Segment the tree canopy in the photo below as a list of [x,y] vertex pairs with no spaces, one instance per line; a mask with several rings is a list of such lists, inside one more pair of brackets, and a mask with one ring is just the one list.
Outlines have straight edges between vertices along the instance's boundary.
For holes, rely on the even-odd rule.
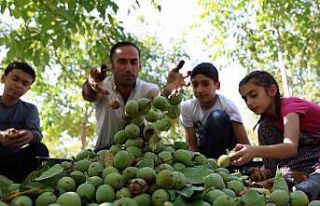
[[[161,45],[151,38],[144,42],[136,37],[125,32],[122,23],[117,20],[116,15],[119,9],[116,1],[94,0],[79,1],[75,0],[56,0],[49,3],[44,1],[4,0],[1,4],[0,12],[10,18],[0,23],[0,46],[7,54],[2,64],[6,65],[13,60],[25,61],[36,67],[37,79],[32,91],[36,93],[34,99],[38,102],[42,125],[45,137],[44,141],[49,142],[53,153],[57,155],[61,152],[66,153],[59,145],[63,142],[72,142],[72,137],[76,137],[78,142],[80,136],[91,138],[95,137],[95,121],[92,114],[94,110],[91,104],[85,102],[81,95],[81,87],[91,67],[98,67],[103,63],[107,63],[110,47],[118,41],[130,41],[135,43],[141,48],[143,63],[143,69],[141,76],[151,82],[156,82],[161,85],[161,81],[165,81],[165,75],[158,77],[153,74],[164,73],[169,69],[165,67],[170,64],[170,60],[175,61],[174,55],[161,53]],[[150,1],[157,10],[162,9],[154,0]],[[139,1],[132,4],[132,8],[139,8]],[[72,151],[69,146],[68,150]]]
[[216,58],[222,55],[226,55],[230,58],[240,62],[248,71],[260,69],[269,71],[277,77],[277,79],[282,85],[284,95],[289,96],[293,95],[305,97],[320,103],[319,87],[320,81],[320,51],[319,47],[320,35],[320,5],[318,0],[290,0],[286,1],[270,0],[218,0],[214,1],[206,0],[197,0],[202,7],[201,20],[212,26],[203,37],[205,45],[216,47],[218,52],[214,54]]
[[[44,1],[2,0],[0,6],[1,17],[6,19],[0,22],[0,49],[6,55],[1,64],[5,66],[10,62],[14,60],[26,61],[35,67],[37,72],[37,80],[32,89],[34,101],[37,103],[40,113],[45,142],[50,142],[50,149],[55,156],[75,152],[69,147],[65,147],[66,142],[79,142],[79,138],[91,144],[95,136],[95,128],[94,109],[91,104],[84,101],[81,95],[81,87],[91,67],[98,67],[103,63],[107,63],[110,47],[116,42],[125,40],[135,42],[141,48],[143,68],[140,75],[143,79],[156,83],[160,86],[166,81],[166,74],[169,68],[185,56],[182,42],[172,42],[173,51],[166,51],[154,35],[143,39],[126,32],[124,25],[117,17],[119,6],[115,0],[55,0],[48,3]],[[196,0],[201,7],[200,24],[190,29],[206,28],[200,32],[203,36],[203,45],[210,48],[208,56],[212,56],[214,61],[222,56],[239,63],[249,71],[257,69],[270,71],[283,86],[282,91],[287,96],[291,95],[304,97],[320,103],[319,85],[320,81],[320,51],[319,47],[320,35],[320,5],[318,0],[289,0],[285,1],[269,0]],[[139,9],[140,5],[138,0],[128,2],[130,9]],[[156,10],[161,11],[161,6],[156,0],[148,0]],[[169,135],[178,135],[174,129]],[[75,151],[79,150],[79,145],[75,143]]]

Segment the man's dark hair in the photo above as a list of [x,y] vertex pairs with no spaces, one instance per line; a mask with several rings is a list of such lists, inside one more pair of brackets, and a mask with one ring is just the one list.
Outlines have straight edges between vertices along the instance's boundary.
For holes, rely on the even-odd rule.
[[137,49],[139,56],[140,59],[140,50],[136,44],[129,42],[123,41],[125,42],[119,42],[113,45],[110,51],[109,57],[111,62],[112,58],[113,60],[113,56],[116,50],[117,49],[121,47],[127,46],[131,46]]
[[15,62],[11,62],[4,71],[5,76],[6,76],[14,69],[19,69],[27,73],[33,78],[32,83],[35,81],[36,75],[35,70],[28,64],[24,62],[23,62],[13,61]]
[[203,63],[201,63],[194,67],[191,73],[191,79],[193,79],[197,74],[201,74],[206,76],[212,79],[213,79],[214,82],[218,82],[219,80],[218,72],[216,68],[213,64],[205,62]]

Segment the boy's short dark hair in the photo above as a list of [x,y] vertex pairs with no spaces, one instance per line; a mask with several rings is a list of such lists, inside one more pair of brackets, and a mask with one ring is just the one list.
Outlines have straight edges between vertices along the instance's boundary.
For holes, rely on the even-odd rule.
[[6,76],[14,69],[19,69],[29,74],[33,79],[32,84],[35,80],[36,76],[35,70],[28,64],[24,62],[23,62],[13,61],[15,62],[11,62],[4,71],[4,73]]
[[116,50],[117,49],[121,47],[127,46],[131,46],[135,48],[138,52],[139,56],[140,59],[140,51],[139,47],[135,44],[131,42],[123,41],[124,42],[119,42],[113,45],[110,51],[109,57],[110,59],[110,61],[112,61],[114,54]]
[[193,79],[197,74],[201,74],[206,76],[212,79],[213,79],[214,82],[218,82],[219,81],[219,77],[218,72],[216,68],[212,63],[204,62],[205,63],[201,63],[194,67],[191,73],[191,79]]

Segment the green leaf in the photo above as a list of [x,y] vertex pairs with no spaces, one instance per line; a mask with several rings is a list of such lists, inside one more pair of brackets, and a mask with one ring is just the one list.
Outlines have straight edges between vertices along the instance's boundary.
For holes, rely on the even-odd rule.
[[1,5],[1,13],[3,14],[7,7],[7,2],[5,1],[6,0],[2,1],[0,7]]
[[256,191],[250,191],[241,196],[240,200],[241,204],[248,206],[264,206],[265,204],[265,200],[263,196],[263,195],[258,194],[258,192]]
[[116,14],[119,8],[119,6],[115,3],[113,2],[111,3],[112,9]]
[[184,196],[179,195],[175,200],[174,203],[175,206],[203,206],[203,202],[205,201],[201,200],[191,201],[183,197]]
[[182,170],[181,172],[185,175],[186,179],[186,182],[193,184],[201,184],[204,182],[204,178],[209,174],[213,172],[214,171],[210,169],[205,165],[199,165],[201,166],[192,167],[188,167]]
[[176,197],[177,195],[175,190],[167,190],[168,194],[169,192],[170,200],[172,200],[176,199]]
[[8,192],[7,189],[10,185],[14,183],[13,181],[2,175],[0,175],[0,197],[4,194],[6,194]]
[[76,1],[74,0],[68,0],[68,9],[73,12],[75,10],[76,6]]
[[187,198],[190,198],[194,193],[194,189],[191,187],[187,187],[181,190],[182,191],[177,191],[177,193]]
[[187,198],[189,198],[196,193],[201,192],[202,192],[206,189],[204,187],[200,187],[194,186],[191,185],[191,186],[185,188],[179,191],[177,191],[177,193]]
[[43,173],[41,173],[43,174],[34,180],[39,181],[45,180],[59,175],[64,171],[64,168],[59,164],[55,164],[54,166],[50,168],[46,171]]
[[108,19],[110,24],[113,25],[114,25],[114,18],[110,15],[112,14],[107,14]]
[[94,8],[94,1],[90,0],[86,0],[88,1],[84,1],[82,5],[83,7],[84,5],[84,8],[88,11],[86,12],[91,12]]

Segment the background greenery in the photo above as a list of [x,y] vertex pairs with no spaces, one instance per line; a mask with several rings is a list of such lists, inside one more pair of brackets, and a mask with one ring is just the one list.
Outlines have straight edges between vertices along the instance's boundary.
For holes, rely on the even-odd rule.
[[[40,112],[44,137],[44,141],[49,145],[52,156],[70,156],[79,150],[82,141],[84,147],[91,147],[95,141],[95,125],[94,110],[91,104],[85,102],[81,96],[81,86],[91,68],[108,62],[109,49],[115,42],[123,40],[132,41],[138,44],[142,49],[143,69],[140,76],[148,81],[154,82],[161,86],[165,82],[167,72],[172,65],[182,58],[193,59],[184,50],[186,43],[183,39],[172,43],[172,47],[168,52],[157,39],[157,34],[142,38],[126,32],[123,23],[117,17],[120,3],[110,0],[54,0],[49,2],[37,0],[32,1],[16,0],[1,0],[0,8],[1,14],[7,14],[11,18],[4,22],[0,22],[0,47],[5,56],[1,64],[4,68],[12,60],[20,60],[28,62],[37,68],[37,80],[32,89],[32,98],[36,102]],[[283,94],[303,97],[320,103],[319,81],[320,61],[320,5],[318,0],[196,0],[201,10],[190,30],[199,30],[203,46],[207,49],[208,54],[213,62],[225,58],[239,63],[248,71],[259,69],[267,70],[274,74],[281,85]],[[179,126],[171,130],[166,136],[171,139],[183,139],[183,131]],[[155,12],[161,12],[161,1],[149,0]],[[139,10],[141,1],[129,1],[129,10]],[[189,89],[185,95],[189,98],[191,93]],[[253,136],[251,128],[247,131]]]

